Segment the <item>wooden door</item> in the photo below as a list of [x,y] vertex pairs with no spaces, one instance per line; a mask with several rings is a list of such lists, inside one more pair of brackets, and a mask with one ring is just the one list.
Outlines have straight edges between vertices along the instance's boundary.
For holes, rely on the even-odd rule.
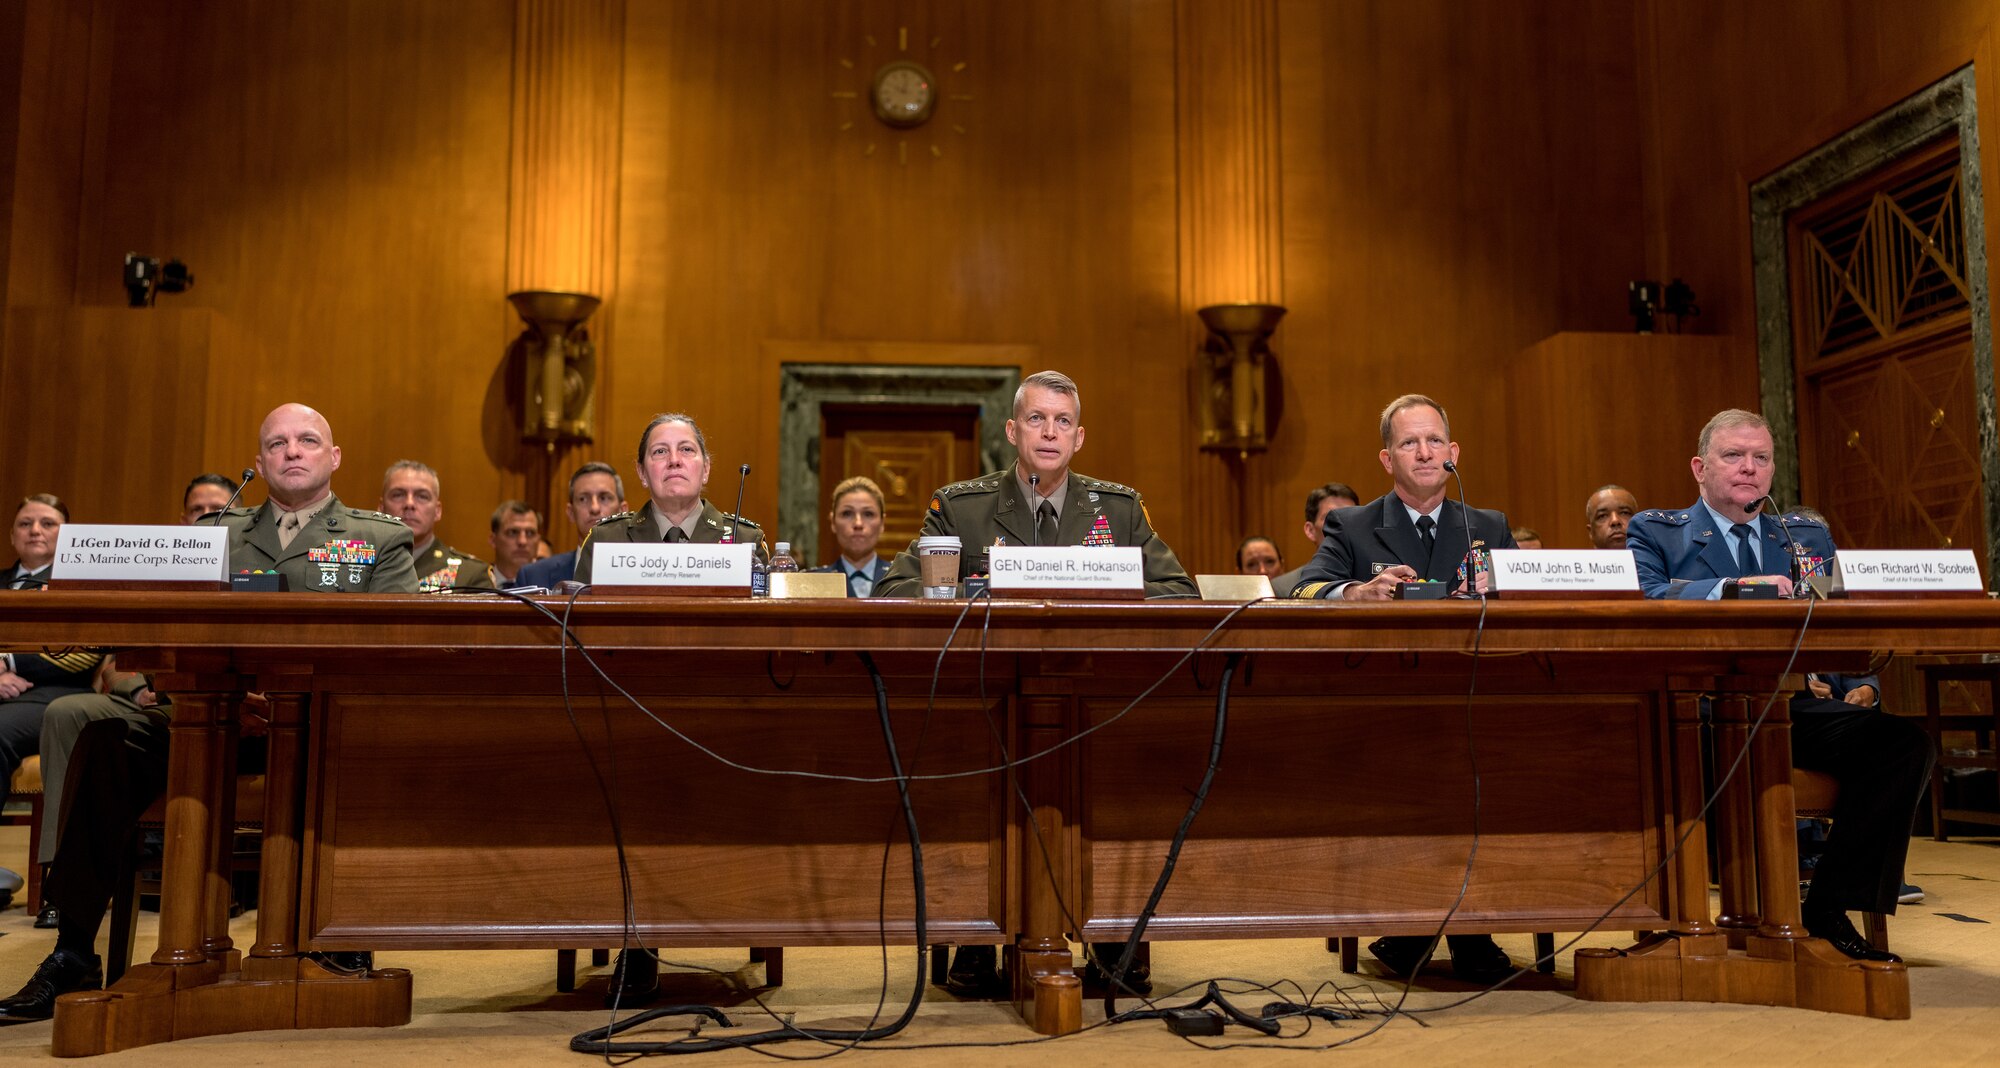
[[1986,566],[1983,483],[1962,222],[1957,140],[1949,139],[1921,148],[1795,214],[1790,222],[1794,341],[1799,402],[1801,483],[1807,502],[1826,514],[1837,544],[1871,548],[1968,548]]
[[[931,496],[938,487],[978,475],[978,410],[977,406],[827,405],[823,410],[819,518],[824,531],[835,487],[848,476],[863,475],[879,484],[885,497],[884,530],[877,552],[891,558],[919,534]],[[818,564],[832,563],[840,552],[836,540],[824,533],[819,538]]]

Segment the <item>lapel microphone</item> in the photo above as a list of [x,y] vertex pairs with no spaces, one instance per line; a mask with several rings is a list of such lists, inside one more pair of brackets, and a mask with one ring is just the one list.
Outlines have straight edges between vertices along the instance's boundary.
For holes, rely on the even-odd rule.
[[246,467],[240,472],[241,478],[239,484],[223,507],[219,510],[205,515],[197,519],[197,523],[207,520],[214,520],[219,524],[219,517],[235,504],[244,490],[257,475],[253,468]]

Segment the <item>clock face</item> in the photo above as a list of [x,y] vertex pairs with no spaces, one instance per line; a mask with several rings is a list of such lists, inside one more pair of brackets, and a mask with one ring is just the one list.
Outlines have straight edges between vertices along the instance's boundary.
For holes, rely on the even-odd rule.
[[908,61],[895,61],[884,66],[876,74],[871,95],[876,116],[885,123],[894,127],[905,128],[921,125],[931,117],[936,104],[936,84],[929,71],[919,64]]

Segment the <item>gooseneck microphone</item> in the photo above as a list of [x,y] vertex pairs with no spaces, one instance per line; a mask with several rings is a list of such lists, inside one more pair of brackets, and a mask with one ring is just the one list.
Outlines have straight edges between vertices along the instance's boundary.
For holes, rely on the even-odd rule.
[[1473,559],[1473,536],[1471,528],[1471,513],[1467,504],[1464,483],[1456,463],[1447,458],[1442,465],[1445,470],[1453,474],[1459,488],[1462,517],[1467,545],[1463,559],[1466,569],[1466,592],[1483,599],[1487,594],[1477,588],[1475,563]]
[[1768,501],[1774,518],[1785,535],[1790,559],[1789,575],[1794,583],[1793,597],[1811,597],[1811,588],[1801,566],[1802,553],[1774,498],[1767,494],[1751,505],[1748,510],[1754,518]]
[[751,465],[746,462],[739,465],[739,486],[732,517],[733,521],[730,530],[729,541],[734,542],[737,526],[743,522],[741,516],[741,505],[748,475],[751,470]]
[[244,490],[256,476],[256,471],[252,468],[246,467],[240,472],[241,478],[239,484],[221,510],[206,514],[195,521],[198,523],[205,520],[215,519],[218,524],[220,516],[234,506]]

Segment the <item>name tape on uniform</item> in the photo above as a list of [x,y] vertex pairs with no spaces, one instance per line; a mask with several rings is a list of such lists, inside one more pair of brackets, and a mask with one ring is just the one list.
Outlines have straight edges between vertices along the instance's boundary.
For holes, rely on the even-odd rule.
[[996,591],[1049,589],[1054,590],[1096,589],[1109,590],[1144,590],[1144,568],[1142,552],[1137,546],[1109,547],[1083,546],[994,546],[989,551],[989,586]]
[[1844,588],[1849,593],[1876,593],[1983,592],[1983,587],[1974,553],[1968,549],[1902,550],[1869,550],[1841,549],[1836,556]]
[[51,578],[57,580],[178,582],[226,583],[228,530],[220,526],[103,525],[64,523],[59,530]]
[[1635,560],[1630,550],[1495,549],[1491,551],[1491,588],[1501,592],[1596,593],[1637,593],[1639,589]]
[[592,583],[598,586],[718,587],[748,588],[751,584],[753,544],[663,543],[602,543],[593,546]]

